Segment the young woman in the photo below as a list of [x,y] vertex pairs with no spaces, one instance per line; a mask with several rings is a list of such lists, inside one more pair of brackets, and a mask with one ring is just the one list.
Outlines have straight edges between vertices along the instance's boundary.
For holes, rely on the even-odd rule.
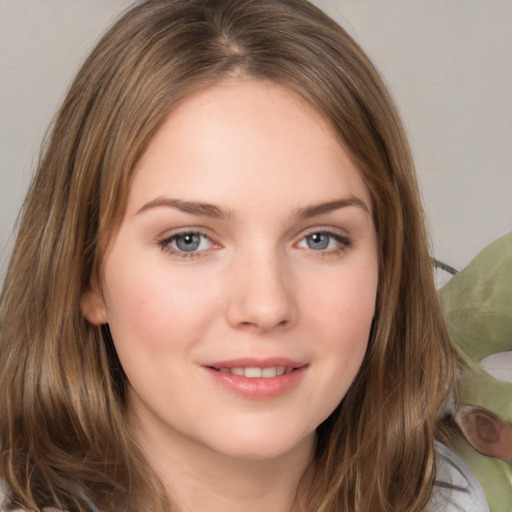
[[141,511],[422,511],[431,503],[436,470],[437,413],[450,389],[454,360],[436,296],[421,207],[411,157],[399,118],[377,72],[353,40],[323,13],[303,0],[148,0],[128,11],[98,44],[78,74],[57,117],[24,206],[18,236],[3,290],[0,313],[0,413],[1,475],[6,487],[6,507],[36,510],[48,507],[71,510]]

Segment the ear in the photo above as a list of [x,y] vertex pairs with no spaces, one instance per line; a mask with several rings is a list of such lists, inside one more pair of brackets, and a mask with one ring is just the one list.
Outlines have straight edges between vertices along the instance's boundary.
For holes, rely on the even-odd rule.
[[99,325],[108,323],[108,319],[105,302],[96,278],[93,277],[83,294],[80,300],[80,307],[83,314],[89,322],[95,325]]
[[505,460],[512,460],[512,427],[491,412],[481,408],[467,405],[463,405],[456,411],[455,420],[468,442],[478,451],[484,455],[491,457],[496,457]]

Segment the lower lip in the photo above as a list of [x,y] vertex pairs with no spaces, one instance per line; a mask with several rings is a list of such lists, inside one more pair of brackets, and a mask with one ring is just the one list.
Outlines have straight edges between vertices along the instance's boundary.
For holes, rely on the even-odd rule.
[[307,370],[307,366],[303,366],[283,375],[269,378],[249,378],[232,374],[220,372],[209,367],[204,367],[214,380],[229,391],[239,396],[249,399],[260,400],[275,398],[285,394],[297,386],[305,375]]

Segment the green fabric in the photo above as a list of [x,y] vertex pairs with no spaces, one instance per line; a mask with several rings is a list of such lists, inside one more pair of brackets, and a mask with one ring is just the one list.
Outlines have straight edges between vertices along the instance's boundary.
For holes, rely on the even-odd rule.
[[489,245],[474,258],[465,269],[454,276],[440,291],[441,300],[452,338],[460,350],[475,362],[479,362],[487,355],[512,349],[512,233],[509,233]]
[[489,507],[492,512],[512,512],[512,469],[511,464],[499,459],[484,456],[472,448],[472,446],[461,436],[453,443],[453,448],[469,466],[481,484],[485,492]]
[[[512,426],[512,384],[495,379],[481,369],[480,362],[488,355],[512,350],[512,233],[509,233],[489,245],[474,258],[465,269],[454,276],[440,291],[440,298],[450,334],[464,363],[458,382],[458,395],[461,403],[479,407],[489,410]],[[455,448],[480,480],[493,512],[512,512],[512,462],[482,455],[461,438],[457,440]]]

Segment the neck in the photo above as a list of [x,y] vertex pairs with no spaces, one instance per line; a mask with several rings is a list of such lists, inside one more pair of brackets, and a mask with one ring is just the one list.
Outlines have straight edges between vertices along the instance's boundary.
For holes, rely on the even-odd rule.
[[173,439],[168,434],[165,440],[148,439],[146,431],[143,436],[137,436],[150,464],[155,470],[167,490],[172,502],[177,506],[180,512],[223,512],[227,510],[235,512],[297,512],[296,501],[299,482],[310,462],[314,448],[314,435],[308,437],[290,451],[273,458],[263,459],[247,459],[234,457],[216,452],[207,447],[197,445],[187,438]]

